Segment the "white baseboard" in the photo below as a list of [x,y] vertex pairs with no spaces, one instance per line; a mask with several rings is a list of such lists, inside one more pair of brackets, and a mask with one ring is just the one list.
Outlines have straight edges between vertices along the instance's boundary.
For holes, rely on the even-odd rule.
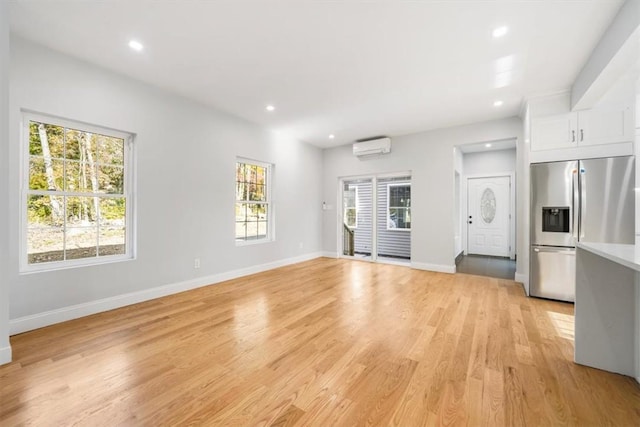
[[322,257],[331,258],[338,258],[338,253],[336,252],[329,251],[326,251],[322,252]]
[[9,320],[10,336],[54,324],[142,302],[198,288],[245,276],[321,257],[324,253],[317,252],[299,256],[213,275],[198,278],[139,291],[96,300]]
[[526,294],[529,295],[529,278],[528,274],[522,274],[517,272],[516,271],[514,280],[523,284]]
[[0,365],[6,364],[11,362],[12,360],[12,351],[11,346],[8,346],[0,348]]
[[456,268],[455,264],[453,265],[441,265],[424,263],[412,262],[411,264],[411,268],[422,270],[438,272],[446,273],[450,273],[452,274],[456,272]]

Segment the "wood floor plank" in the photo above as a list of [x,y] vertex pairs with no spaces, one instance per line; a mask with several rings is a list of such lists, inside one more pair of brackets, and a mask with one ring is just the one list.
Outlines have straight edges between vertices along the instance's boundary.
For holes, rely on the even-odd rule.
[[15,362],[0,367],[0,425],[174,426],[178,425],[341,426],[370,425],[418,426],[427,425],[509,426],[532,425],[585,425],[640,426],[640,387],[633,379],[574,364],[573,359],[573,305],[526,297],[520,284],[511,281],[463,274],[432,273],[399,266],[321,258],[79,319],[11,337]]

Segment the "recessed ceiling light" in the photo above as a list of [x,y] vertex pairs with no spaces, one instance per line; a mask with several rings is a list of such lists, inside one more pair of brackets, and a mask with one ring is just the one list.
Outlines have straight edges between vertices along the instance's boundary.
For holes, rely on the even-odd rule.
[[275,107],[272,105],[268,105],[265,107],[267,111],[271,111],[270,112],[275,110]]
[[143,50],[144,46],[138,41],[134,40],[130,40],[128,44],[130,48],[134,50],[139,52]]
[[492,32],[492,34],[494,38],[498,38],[502,37],[507,34],[508,30],[508,27],[506,26],[502,26],[495,28]]
[[331,134],[327,137],[330,139],[334,139],[335,137],[335,135],[333,134]]
[[494,108],[495,107],[499,107],[503,105],[503,101],[499,100],[498,100],[493,103]]
[[492,146],[492,144],[490,143],[486,143],[485,146],[487,148],[491,148]]

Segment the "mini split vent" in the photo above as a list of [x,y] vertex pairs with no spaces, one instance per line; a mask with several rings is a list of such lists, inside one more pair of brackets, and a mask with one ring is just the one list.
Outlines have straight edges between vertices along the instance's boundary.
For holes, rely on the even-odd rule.
[[380,138],[376,139],[353,143],[353,155],[359,157],[377,155],[390,153],[391,149],[391,138]]

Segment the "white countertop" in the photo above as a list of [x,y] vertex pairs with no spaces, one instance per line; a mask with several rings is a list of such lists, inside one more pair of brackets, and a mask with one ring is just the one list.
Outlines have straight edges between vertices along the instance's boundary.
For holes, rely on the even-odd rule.
[[629,268],[640,272],[640,248],[635,245],[631,244],[596,243],[584,242],[578,242],[576,247],[598,255],[609,260],[625,266]]

